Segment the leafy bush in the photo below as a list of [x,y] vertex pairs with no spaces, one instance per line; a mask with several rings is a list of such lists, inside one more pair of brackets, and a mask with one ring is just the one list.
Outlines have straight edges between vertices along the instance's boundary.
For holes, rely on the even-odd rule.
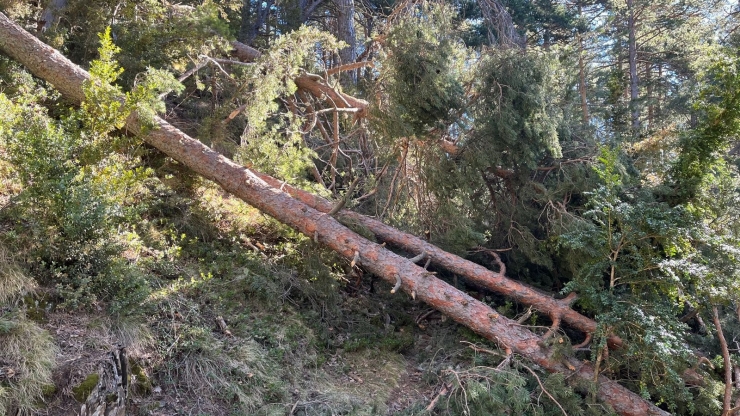
[[0,94],[0,107],[3,115],[0,137],[23,189],[18,196],[14,215],[27,220],[17,224],[21,235],[27,239],[27,260],[43,280],[55,283],[67,307],[88,307],[99,301],[111,301],[111,309],[117,311],[136,304],[146,295],[146,282],[142,275],[123,263],[120,257],[124,248],[118,230],[142,181],[150,175],[149,170],[139,167],[136,158],[113,152],[114,146],[121,146],[126,141],[111,134],[114,129],[122,127],[127,116],[135,109],[145,121],[162,108],[156,99],[159,90],[177,87],[170,74],[149,70],[142,83],[124,96],[119,88],[111,85],[122,72],[113,58],[118,49],[114,46],[109,31],[101,35],[100,59],[91,65],[91,80],[83,87],[87,98],[80,111],[71,111],[60,120],[54,119],[38,102],[37,95],[28,94],[28,87],[20,88],[13,98]]

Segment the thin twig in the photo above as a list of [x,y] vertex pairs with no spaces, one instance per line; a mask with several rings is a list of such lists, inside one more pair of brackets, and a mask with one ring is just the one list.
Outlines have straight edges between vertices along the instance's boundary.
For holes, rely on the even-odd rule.
[[503,356],[504,354],[491,350],[479,347],[476,345],[470,342],[466,341],[460,341],[460,343],[467,344],[472,350],[476,352],[480,352],[496,356]]
[[568,416],[566,411],[565,410],[560,404],[545,388],[540,379],[534,371],[529,367],[525,365],[520,363],[520,365],[531,373],[536,380],[542,390],[559,408],[565,416]]
[[446,396],[449,392],[449,386],[445,383],[440,391],[434,398],[430,403],[425,410],[430,413],[435,407],[440,397],[442,397]]

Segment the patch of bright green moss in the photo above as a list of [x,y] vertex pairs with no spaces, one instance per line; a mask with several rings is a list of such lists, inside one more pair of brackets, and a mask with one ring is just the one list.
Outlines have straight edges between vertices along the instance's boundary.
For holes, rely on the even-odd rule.
[[131,374],[135,376],[134,391],[139,394],[146,396],[150,395],[153,387],[151,381],[144,371],[142,367],[138,364],[134,363],[131,368]]
[[96,373],[89,375],[84,381],[77,386],[72,389],[73,397],[80,403],[84,403],[97,385],[99,380],[99,375]]

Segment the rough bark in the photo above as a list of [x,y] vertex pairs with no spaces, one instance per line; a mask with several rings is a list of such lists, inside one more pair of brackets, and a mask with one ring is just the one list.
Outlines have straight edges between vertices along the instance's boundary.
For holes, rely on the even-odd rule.
[[[740,391],[740,366],[736,365],[733,368],[735,383],[735,389],[739,391]],[[734,406],[735,406],[732,413],[735,416],[740,416],[740,396],[738,396],[735,401]]]
[[[415,254],[425,253],[432,263],[463,277],[469,282],[503,295],[523,304],[532,306],[538,310],[549,315],[554,320],[560,320],[581,331],[590,334],[596,331],[596,322],[578,313],[570,308],[573,298],[557,299],[542,293],[520,282],[510,279],[501,273],[490,270],[482,266],[449,253],[418,237],[402,232],[375,219],[347,210],[340,210],[336,216],[345,223],[356,224],[369,230],[382,242],[386,242]],[[293,187],[267,175],[256,172],[259,177],[271,186],[281,189],[307,205],[321,212],[330,212],[333,208],[333,204],[325,199]],[[611,347],[622,347],[622,339],[612,335],[608,340]]]
[[[401,289],[503,347],[530,360],[550,372],[560,372],[583,379],[598,381],[598,397],[623,415],[664,415],[668,414],[617,383],[602,376],[595,377],[593,369],[589,364],[570,358],[554,357],[550,349],[541,345],[539,336],[513,321],[502,316],[485,304],[432,276],[421,267],[375,243],[368,241],[344,226],[331,216],[314,209],[266,183],[250,170],[228,159],[180,131],[158,116],[153,120],[157,128],[144,134],[137,116],[133,113],[127,121],[127,128],[143,137],[145,141],[196,172],[220,185],[224,189],[267,214],[303,233],[348,259],[354,259],[368,271],[392,283],[401,280]],[[0,50],[27,67],[31,72],[55,86],[67,98],[77,103],[83,101],[82,83],[90,77],[86,72],[9,20],[4,14],[0,13]]]
[[240,27],[238,35],[238,41],[246,44],[250,44],[254,43],[257,37],[261,35],[261,31],[268,18],[273,5],[273,0],[251,2],[251,0],[244,0],[241,11],[241,18]]
[[232,41],[232,46],[234,49],[232,53],[239,61],[246,62],[252,62],[256,60],[261,57],[261,52],[258,50],[250,46],[238,41]]
[[247,43],[254,39],[255,35],[251,22],[252,13],[251,0],[243,0],[240,12],[240,18],[241,18],[239,30],[237,34],[237,40],[241,43]]
[[649,62],[645,62],[645,69],[644,84],[646,88],[646,100],[648,104],[647,107],[647,126],[651,128],[654,126],[654,116],[653,93],[652,66],[652,62],[647,61]]
[[579,38],[579,93],[581,102],[582,120],[583,126],[588,125],[590,120],[587,97],[587,92],[584,55],[583,39]]
[[80,416],[125,416],[129,377],[128,368],[128,363],[125,348],[120,348],[110,352],[109,359],[100,363],[99,374],[99,381],[82,406],[81,405]]
[[355,6],[353,0],[335,0],[337,11],[337,39],[345,42],[348,45],[339,51],[341,64],[353,63],[357,57],[356,48],[356,36],[354,24]]

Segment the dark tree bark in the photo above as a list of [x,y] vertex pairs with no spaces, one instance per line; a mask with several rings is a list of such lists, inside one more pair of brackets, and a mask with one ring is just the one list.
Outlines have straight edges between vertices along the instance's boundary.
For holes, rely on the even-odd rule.
[[250,43],[256,36],[255,29],[252,23],[252,15],[253,13],[251,4],[251,0],[244,0],[240,12],[240,16],[241,20],[239,30],[237,36],[237,41],[241,43]]
[[108,359],[101,362],[99,366],[99,381],[82,406],[80,412],[80,416],[125,416],[129,379],[128,360],[126,354],[125,348],[119,348],[110,352]]
[[[581,101],[582,122],[584,126],[588,125],[590,120],[587,97],[586,75],[584,53],[585,55],[583,35],[579,33],[578,37],[579,53],[579,93]],[[578,9],[579,16],[583,16],[582,6],[579,2]]]
[[354,22],[355,9],[354,0],[335,0],[337,11],[337,31],[336,35],[338,39],[345,42],[348,45],[340,51],[341,64],[353,63],[357,57],[356,48],[356,38]]
[[261,32],[268,20],[273,4],[273,0],[260,1],[244,0],[241,11],[241,22],[237,40],[245,44],[253,44],[258,36],[262,34]]
[[[345,227],[330,215],[320,212],[293,198],[279,189],[270,186],[252,171],[228,159],[180,131],[158,116],[153,120],[156,128],[145,133],[136,114],[131,114],[125,126],[131,131],[141,135],[145,141],[206,178],[215,182],[230,193],[349,259],[353,259],[370,272],[392,283],[401,282],[401,288],[410,295],[424,302],[504,348],[509,352],[518,354],[551,372],[558,372],[584,380],[598,380],[597,396],[623,415],[664,415],[668,414],[612,380],[596,374],[590,364],[571,358],[554,356],[552,350],[541,343],[541,338],[526,328],[499,314],[487,305],[432,276],[423,268],[375,243],[367,240]],[[31,72],[55,86],[69,100],[79,104],[84,98],[81,85],[89,78],[89,74],[12,22],[0,12],[0,50],[27,67]]]

